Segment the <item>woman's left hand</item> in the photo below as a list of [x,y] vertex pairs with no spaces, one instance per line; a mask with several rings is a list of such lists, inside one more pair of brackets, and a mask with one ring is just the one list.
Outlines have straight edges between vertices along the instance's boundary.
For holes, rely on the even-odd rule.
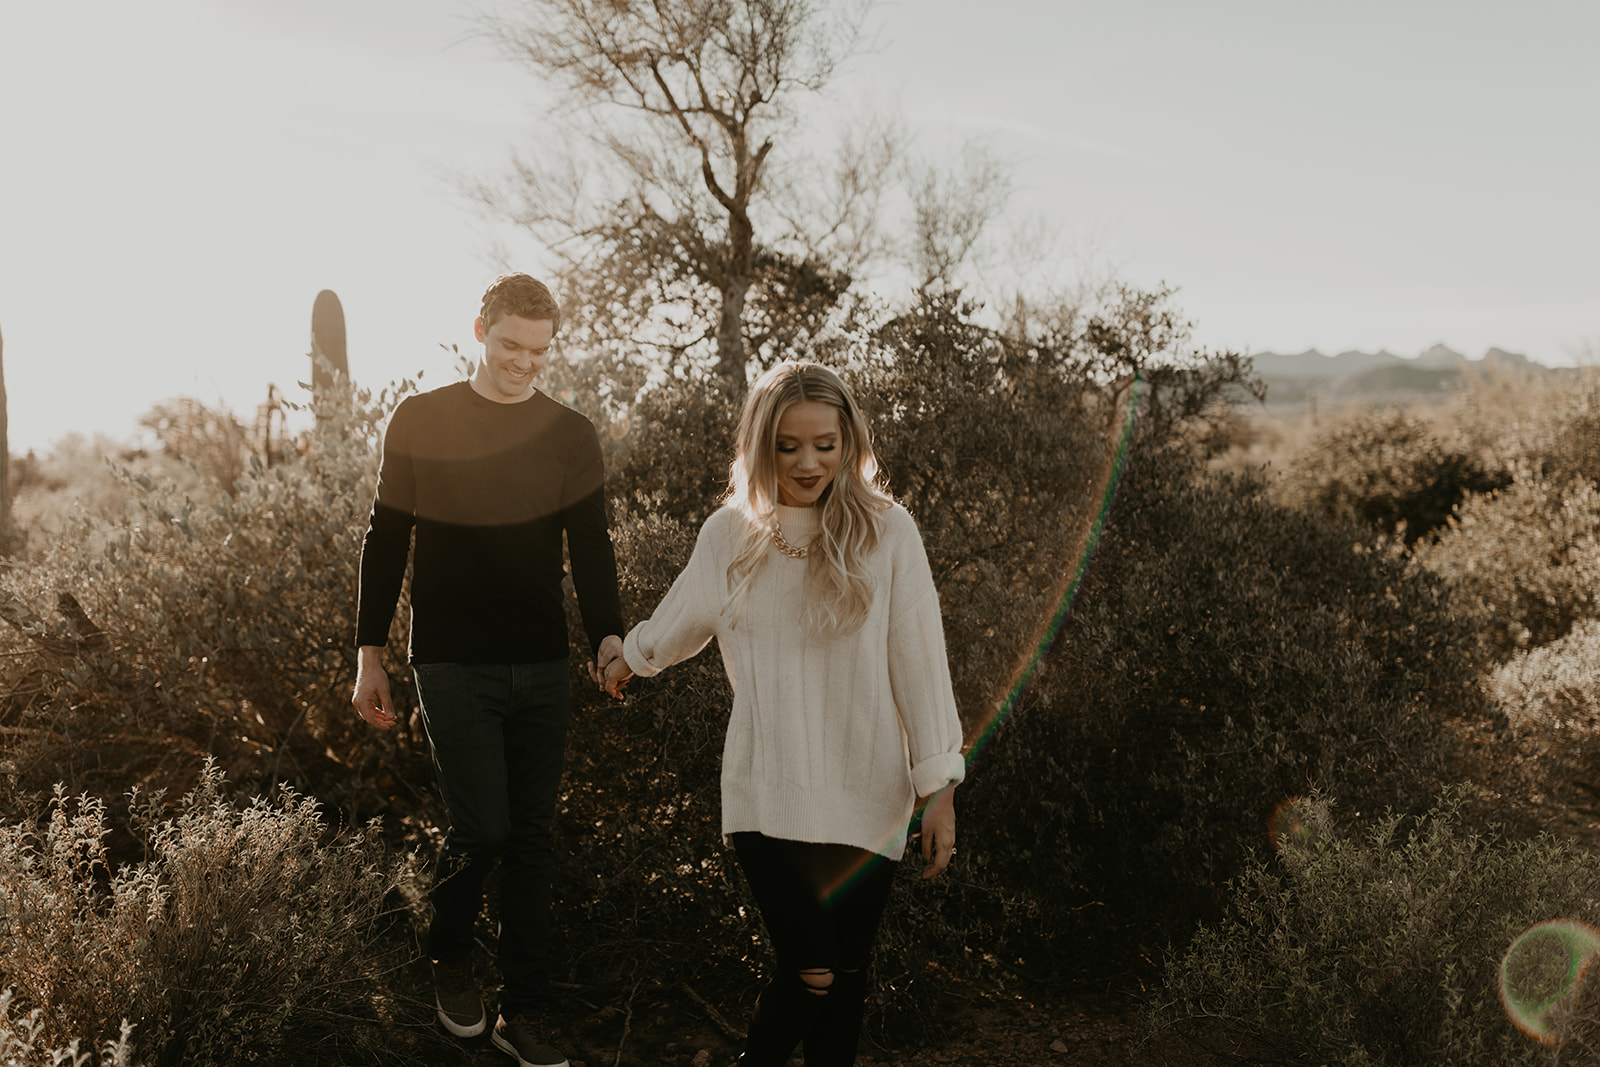
[[602,689],[615,699],[622,699],[622,691],[624,687],[634,674],[623,656],[619,655],[605,667],[602,682]]
[[955,851],[955,827],[956,823],[953,799],[955,785],[951,784],[938,791],[928,800],[922,816],[921,852],[926,864],[920,876],[924,879],[934,878],[948,866]]

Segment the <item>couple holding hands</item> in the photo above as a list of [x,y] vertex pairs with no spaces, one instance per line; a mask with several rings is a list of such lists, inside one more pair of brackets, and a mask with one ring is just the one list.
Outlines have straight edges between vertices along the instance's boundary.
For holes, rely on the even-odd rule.
[[962,734],[950,681],[937,593],[915,522],[879,484],[869,429],[847,386],[829,369],[809,362],[781,362],[751,384],[739,419],[726,501],[705,521],[689,560],[649,620],[624,628],[607,524],[598,436],[588,420],[533,388],[560,324],[560,309],[541,282],[515,273],[501,277],[486,292],[474,332],[485,347],[471,379],[405,399],[391,417],[360,569],[355,707],[375,727],[390,728],[395,715],[380,658],[410,559],[412,565],[410,661],[450,824],[431,894],[435,914],[427,937],[440,1021],[460,1037],[483,1033],[488,1017],[468,959],[489,869],[500,863],[500,1013],[490,1039],[523,1067],[566,1067],[546,1030],[553,818],[568,718],[567,628],[562,599],[564,534],[596,683],[616,697],[634,675],[649,676],[698,653],[715,637],[735,695],[720,768],[722,827],[754,896],[777,959],[748,1029],[742,1067],[780,1067],[801,1044],[808,1067],[853,1064],[861,1027],[872,947],[912,816],[923,806],[924,878],[939,874],[955,851],[954,787],[963,779]]

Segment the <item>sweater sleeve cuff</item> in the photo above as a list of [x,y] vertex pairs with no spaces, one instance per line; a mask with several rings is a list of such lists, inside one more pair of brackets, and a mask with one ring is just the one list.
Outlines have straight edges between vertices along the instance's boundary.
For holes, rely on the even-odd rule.
[[639,627],[636,626],[626,634],[623,640],[623,658],[629,669],[636,675],[642,677],[651,677],[658,673],[664,665],[658,666],[650,662],[641,649],[639,638]]
[[944,752],[928,757],[912,768],[912,781],[917,797],[929,796],[948,785],[962,782],[965,775],[965,761],[959,752]]

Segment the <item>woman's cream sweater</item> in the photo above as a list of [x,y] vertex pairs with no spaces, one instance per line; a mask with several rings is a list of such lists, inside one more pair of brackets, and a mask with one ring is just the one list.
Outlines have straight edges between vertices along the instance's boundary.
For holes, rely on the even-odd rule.
[[[628,632],[623,646],[626,663],[637,675],[650,676],[699,652],[715,636],[734,691],[721,772],[723,834],[749,830],[789,840],[849,844],[894,858],[902,856],[915,800],[963,778],[962,735],[950,679],[937,594],[915,520],[897,504],[884,513],[881,542],[867,561],[876,591],[864,626],[855,633],[832,639],[807,636],[799,627],[807,563],[770,547],[735,621],[721,614],[728,591],[727,571],[745,518],[725,506],[703,524],[691,559],[651,617]],[[820,510],[779,506],[777,516],[786,542],[804,546],[818,533]]]

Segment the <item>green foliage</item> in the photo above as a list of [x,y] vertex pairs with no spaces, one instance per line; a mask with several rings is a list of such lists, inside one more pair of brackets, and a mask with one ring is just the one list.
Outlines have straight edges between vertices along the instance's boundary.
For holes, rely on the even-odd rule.
[[1559,485],[1522,468],[1514,484],[1500,492],[1473,497],[1463,504],[1435,544],[1417,546],[1416,561],[1460,587],[1462,604],[1476,618],[1496,655],[1504,660],[1517,650],[1543,645],[1566,635],[1579,620],[1600,617],[1600,490],[1583,479]]
[[1534,378],[1476,377],[1437,423],[1454,425],[1448,433],[1402,411],[1370,412],[1323,436],[1298,456],[1275,492],[1284,502],[1388,534],[1400,523],[1414,559],[1458,588],[1457,605],[1479,626],[1490,650],[1500,660],[1561,638],[1578,622],[1600,615],[1595,598],[1600,566],[1600,372],[1589,369]]
[[1323,801],[1307,804],[1324,829],[1301,840],[1287,838],[1278,857],[1253,858],[1232,886],[1233,904],[1227,918],[1199,932],[1187,949],[1169,958],[1163,1001],[1152,1013],[1156,1026],[1220,1026],[1252,1050],[1251,1062],[1371,1065],[1598,1063],[1600,1055],[1593,991],[1580,989],[1584,1010],[1568,1022],[1563,1049],[1544,1049],[1514,1030],[1498,1000],[1498,966],[1517,936],[1534,923],[1553,918],[1592,919],[1600,891],[1600,858],[1547,836],[1517,843],[1478,831],[1463,817],[1461,793],[1447,793],[1427,815],[1414,821],[1389,814],[1360,838],[1330,831]]
[[86,795],[72,801],[58,788],[47,827],[41,832],[21,823],[0,830],[0,981],[42,1014],[34,1039],[100,1044],[130,1019],[139,1060],[149,1064],[238,1063],[248,1050],[267,1063],[291,1048],[302,1060],[317,1043],[343,1041],[348,1019],[372,1018],[394,1006],[381,1003],[379,976],[396,963],[397,941],[388,930],[396,916],[385,900],[409,875],[389,858],[370,827],[329,837],[313,801],[287,790],[275,804],[261,799],[239,808],[223,798],[223,776],[208,762],[196,788],[166,817],[157,797],[133,805],[146,858],[111,868],[105,842],[109,832],[104,803]]
[[1142,445],[1151,449],[1182,443],[1208,455],[1222,448],[1233,429],[1233,404],[1247,397],[1264,401],[1267,388],[1255,375],[1250,361],[1235,351],[1209,353],[1190,351],[1191,323],[1181,317],[1172,304],[1173,289],[1141,290],[1122,284],[1087,308],[1047,321],[1041,335],[1045,347],[1072,355],[1089,380],[1101,385],[1125,383],[1136,375],[1144,384],[1140,416]]
[[690,523],[696,528],[714,509],[726,490],[737,414],[734,404],[716,384],[674,378],[638,396],[614,424],[608,460],[615,467],[606,488],[624,512],[656,516]]
[[1449,443],[1439,440],[1425,422],[1401,409],[1374,410],[1319,436],[1310,449],[1297,456],[1279,487],[1279,498],[1290,505],[1310,509],[1335,522],[1355,523],[1389,536],[1400,526],[1409,545],[1445,526],[1455,507],[1470,495],[1500,489],[1511,482],[1509,473],[1485,465],[1464,442]]

